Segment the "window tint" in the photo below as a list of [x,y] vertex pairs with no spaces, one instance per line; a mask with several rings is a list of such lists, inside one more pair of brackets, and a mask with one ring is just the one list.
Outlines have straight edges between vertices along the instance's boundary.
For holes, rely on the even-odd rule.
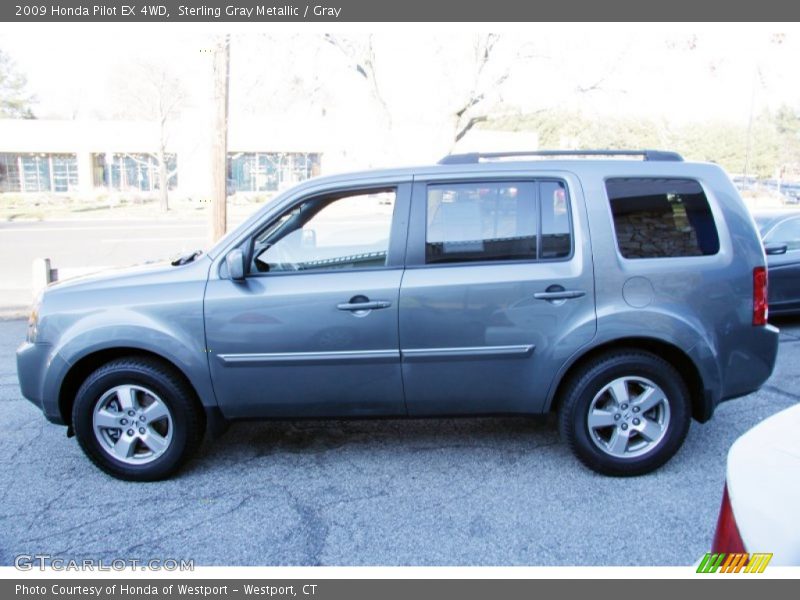
[[705,195],[698,182],[685,179],[627,178],[608,179],[606,185],[613,216],[618,246],[625,259],[713,255],[719,251],[719,240],[714,220]]
[[566,188],[562,182],[552,182],[546,181],[540,183],[541,211],[541,259],[566,257],[570,254],[571,248],[570,226]]
[[535,182],[493,182],[434,185],[428,186],[426,256],[426,263],[522,259],[535,259],[537,255],[537,233],[538,229],[535,190]]
[[771,243],[786,243],[788,250],[796,250],[800,249],[800,217],[795,217],[787,220],[776,226],[768,235],[765,241]]
[[270,224],[254,241],[254,270],[260,272],[273,272],[370,268],[385,266],[387,258],[392,219],[396,194],[394,189],[355,193],[350,195],[316,198],[297,205]]

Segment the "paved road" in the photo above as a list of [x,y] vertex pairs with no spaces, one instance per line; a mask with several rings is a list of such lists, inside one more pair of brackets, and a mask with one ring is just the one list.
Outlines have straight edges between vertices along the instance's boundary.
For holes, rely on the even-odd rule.
[[205,445],[200,456],[174,480],[151,484],[122,483],[102,474],[83,457],[75,440],[65,438],[64,429],[47,423],[36,409],[20,396],[12,355],[26,328],[23,321],[0,321],[0,564],[10,564],[18,553],[45,553],[73,558],[193,558],[198,565],[682,565],[691,563],[708,550],[722,491],[726,451],[735,438],[760,420],[800,400],[800,320],[781,322],[784,329],[776,373],[760,393],[722,405],[710,424],[693,425],[683,450],[656,474],[632,479],[601,478],[579,465],[558,440],[553,425],[520,419],[251,423],[233,425],[219,441]]
[[23,308],[30,303],[32,262],[35,258],[44,257],[51,258],[53,267],[63,269],[83,268],[89,266],[112,267],[129,265],[168,258],[181,252],[206,247],[208,239],[208,224],[202,219],[174,219],[126,220],[107,220],[23,222],[0,223],[0,256],[14,258],[0,262],[0,311]]

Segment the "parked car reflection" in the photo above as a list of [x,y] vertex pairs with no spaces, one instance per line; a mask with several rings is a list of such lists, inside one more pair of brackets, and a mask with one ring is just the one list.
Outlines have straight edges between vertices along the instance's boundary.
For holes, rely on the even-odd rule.
[[772,211],[755,213],[754,217],[762,237],[766,251],[769,277],[768,290],[769,311],[771,315],[800,314],[800,211]]

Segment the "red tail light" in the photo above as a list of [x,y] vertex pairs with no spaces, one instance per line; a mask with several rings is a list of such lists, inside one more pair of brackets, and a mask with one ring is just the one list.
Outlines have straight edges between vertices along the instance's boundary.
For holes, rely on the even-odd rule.
[[765,267],[756,267],[753,271],[753,325],[761,326],[767,324],[768,314],[767,283],[767,271]]
[[728,494],[727,485],[725,485],[716,530],[711,548],[712,553],[742,553],[746,552],[744,545],[739,532]]

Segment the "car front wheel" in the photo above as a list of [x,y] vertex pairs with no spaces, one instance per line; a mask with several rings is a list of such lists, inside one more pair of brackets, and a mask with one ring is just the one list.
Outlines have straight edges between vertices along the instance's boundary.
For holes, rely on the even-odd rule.
[[191,389],[174,371],[158,361],[147,358],[124,358],[109,362],[91,374],[79,389],[73,409],[73,426],[80,445],[89,458],[100,468],[114,477],[127,480],[148,481],[166,478],[177,470],[194,452],[201,442],[204,428],[203,412],[194,400]]

